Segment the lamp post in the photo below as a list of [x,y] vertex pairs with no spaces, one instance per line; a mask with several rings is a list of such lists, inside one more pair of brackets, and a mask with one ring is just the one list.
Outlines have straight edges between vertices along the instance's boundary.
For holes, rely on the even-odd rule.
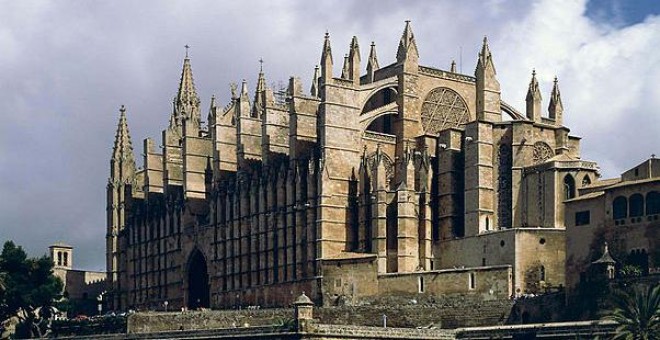
[[167,300],[163,302],[164,308],[166,313],[168,310],[168,304],[169,304]]
[[102,311],[102,304],[103,298],[102,293],[97,296],[98,308],[98,315],[101,315]]

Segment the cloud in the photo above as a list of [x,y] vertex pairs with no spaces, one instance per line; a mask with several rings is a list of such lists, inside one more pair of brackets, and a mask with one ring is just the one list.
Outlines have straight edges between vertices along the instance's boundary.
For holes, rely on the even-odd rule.
[[34,255],[43,254],[49,244],[61,239],[76,247],[75,262],[83,268],[104,269],[105,189],[119,105],[126,104],[136,157],[140,159],[142,139],[148,136],[158,138],[167,121],[180,75],[185,44],[189,44],[196,84],[205,108],[214,93],[223,106],[229,99],[229,83],[247,79],[252,91],[262,57],[268,83],[286,81],[292,74],[300,77],[308,89],[314,67],[319,61],[324,31],[330,31],[336,71],[353,35],[358,35],[364,60],[371,41],[376,43],[381,66],[393,62],[405,19],[411,19],[423,64],[447,69],[452,59],[457,59],[464,73],[472,74],[483,35],[489,35],[504,99],[521,109],[532,67],[537,67],[546,105],[553,75],[558,74],[566,111],[565,121],[574,134],[583,135],[583,156],[600,162],[605,174],[611,177],[651,155],[660,123],[654,109],[660,107],[660,88],[653,85],[660,76],[660,56],[654,50],[660,39],[659,19],[652,15],[639,24],[623,27],[590,20],[585,13],[586,1],[405,1],[382,0],[354,1],[233,1],[229,2],[183,1],[44,2],[36,1],[3,1],[0,17],[0,95],[3,122],[0,128],[0,241],[14,239]]

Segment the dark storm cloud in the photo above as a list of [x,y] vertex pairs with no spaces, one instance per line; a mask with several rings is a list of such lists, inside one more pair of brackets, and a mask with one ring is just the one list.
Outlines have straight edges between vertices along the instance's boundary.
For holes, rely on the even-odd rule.
[[[76,266],[93,269],[104,269],[105,189],[119,106],[125,103],[136,159],[141,160],[142,139],[149,136],[159,139],[160,131],[166,126],[172,99],[177,89],[185,45],[189,43],[195,82],[205,109],[214,93],[223,106],[229,99],[229,83],[247,79],[251,92],[259,69],[258,59],[263,58],[268,84],[286,83],[290,75],[299,76],[307,89],[320,55],[323,34],[330,31],[336,74],[353,35],[358,35],[364,63],[371,40],[376,42],[380,64],[384,66],[394,61],[397,45],[405,20],[411,19],[423,64],[447,69],[452,59],[462,62],[463,73],[472,73],[483,35],[489,34],[504,95],[517,105],[523,97],[532,60],[548,68],[548,72],[571,72],[580,69],[580,58],[547,55],[529,47],[528,39],[548,39],[568,53],[593,53],[579,47],[609,36],[605,33],[592,33],[590,23],[584,22],[583,39],[571,44],[556,41],[554,25],[523,25],[528,20],[539,21],[538,6],[527,1],[373,1],[184,1],[170,2],[142,1],[70,1],[66,2],[0,1],[0,101],[2,116],[0,136],[0,241],[12,239],[23,245],[34,255],[43,254],[50,243],[60,240],[74,245]],[[587,130],[588,120],[567,118],[575,131],[584,136],[593,160],[606,153],[605,162],[617,171],[635,164],[648,150],[643,148],[632,162],[625,148],[598,147],[598,143],[607,140],[608,136]],[[591,79],[561,74],[566,106],[583,109],[596,100],[580,91],[580,84],[590,83],[599,95],[606,93]],[[616,124],[628,124],[622,117],[604,121],[601,131],[611,131]],[[657,129],[628,129],[638,136],[653,136]],[[562,5],[569,14],[581,9]],[[647,83],[637,93],[653,91]],[[642,122],[658,125],[657,119],[649,118]],[[643,105],[660,105],[647,99]],[[543,87],[552,81],[548,74]]]

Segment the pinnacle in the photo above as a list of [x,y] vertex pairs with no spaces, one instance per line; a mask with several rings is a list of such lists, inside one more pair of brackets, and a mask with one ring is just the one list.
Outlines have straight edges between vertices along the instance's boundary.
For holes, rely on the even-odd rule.
[[330,40],[330,36],[328,32],[326,31],[324,39],[324,44],[321,58],[321,62],[322,64],[327,60],[325,59],[329,58],[330,63],[333,63],[332,58],[332,54]]
[[116,162],[128,162],[125,164],[134,169],[135,167],[132,144],[128,127],[126,115],[126,108],[122,104],[119,110],[120,114],[114,143],[112,159]]
[[[413,32],[410,24],[410,20],[406,20],[405,28],[400,41],[397,53],[397,61],[401,61],[405,59],[408,53],[413,53],[418,56],[418,52]],[[414,51],[409,50],[414,47]]]
[[371,45],[370,52],[368,61],[368,65],[371,65],[372,69],[374,69],[374,70],[379,68],[376,51],[376,46],[374,42],[372,40]]

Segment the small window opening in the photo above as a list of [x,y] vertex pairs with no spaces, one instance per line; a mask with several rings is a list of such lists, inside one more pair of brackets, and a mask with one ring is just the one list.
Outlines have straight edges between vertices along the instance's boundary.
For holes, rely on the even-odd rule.
[[57,265],[60,266],[62,265],[62,252],[57,252]]
[[63,264],[64,266],[68,266],[68,253],[65,252],[64,255],[63,260]]
[[472,272],[470,274],[469,272],[468,281],[469,289],[472,290],[476,289],[476,274]]
[[424,293],[425,288],[424,285],[424,279],[421,275],[419,278],[418,276],[418,292],[420,293]]
[[539,277],[540,281],[545,281],[546,279],[546,273],[545,268],[542,264],[539,271]]

